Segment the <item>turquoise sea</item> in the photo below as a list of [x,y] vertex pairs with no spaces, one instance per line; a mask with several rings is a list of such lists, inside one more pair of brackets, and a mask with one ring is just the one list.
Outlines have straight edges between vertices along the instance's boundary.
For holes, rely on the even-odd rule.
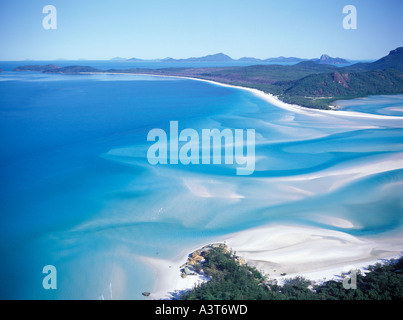
[[[403,95],[379,96],[340,102],[344,110],[371,113],[372,117],[338,115],[337,112],[291,111],[279,108],[246,91],[193,80],[131,75],[64,75],[33,73],[15,73],[1,66],[5,70],[0,75],[0,299],[94,299],[111,296],[118,299],[143,299],[142,292],[151,291],[156,282],[154,270],[142,262],[142,257],[173,258],[184,248],[206,244],[223,235],[261,225],[276,223],[289,223],[319,226],[359,236],[380,237],[401,233],[403,218]],[[179,130],[187,128],[198,130],[205,128],[256,129],[256,170],[252,176],[237,176],[233,165],[150,165],[146,158],[148,146],[147,133],[155,127],[169,132],[169,121],[179,121]],[[42,267],[53,264],[57,269],[57,290],[44,290]],[[314,219],[319,215],[341,218],[353,222],[354,228],[336,227]]]

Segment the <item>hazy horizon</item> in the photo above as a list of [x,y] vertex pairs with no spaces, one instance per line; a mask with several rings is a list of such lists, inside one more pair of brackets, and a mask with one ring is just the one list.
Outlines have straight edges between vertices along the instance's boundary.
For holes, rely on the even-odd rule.
[[[134,58],[142,60],[145,62],[163,62],[163,60],[171,58],[176,59],[180,59],[199,58],[204,56],[180,57],[182,58],[174,57],[139,57],[135,56],[131,57],[125,57],[117,56],[114,57],[103,59],[79,58],[75,59],[58,58],[54,59],[32,59],[28,58],[19,60],[0,60],[1,61],[22,61],[20,62],[27,61],[114,61],[112,60],[119,61],[118,59],[124,62]],[[258,58],[251,56],[243,56],[239,58],[235,58],[229,55],[235,62],[242,58],[254,58],[259,59],[263,61],[267,59],[284,58],[298,58],[306,60],[311,60],[320,58],[322,54],[317,57],[311,57],[287,56],[277,56],[262,58]],[[362,61],[375,61],[385,56],[392,50],[397,49],[395,48],[390,50],[384,55],[376,58],[368,59],[350,59],[347,57],[336,57],[330,56],[333,58],[342,58],[347,60],[351,62]],[[219,53],[213,53],[205,55],[205,56],[218,54]],[[219,52],[224,54],[228,55],[223,52]]]

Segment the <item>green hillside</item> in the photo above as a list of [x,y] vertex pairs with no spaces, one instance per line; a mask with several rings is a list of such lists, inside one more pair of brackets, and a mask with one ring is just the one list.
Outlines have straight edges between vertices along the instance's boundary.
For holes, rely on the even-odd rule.
[[283,100],[290,103],[295,103],[309,107],[326,108],[330,102],[336,99],[346,99],[371,95],[403,93],[403,72],[391,68],[386,70],[359,72],[348,72],[338,71],[330,73],[310,75],[299,80],[280,83],[282,82],[275,83],[282,86],[283,90],[279,97]]
[[403,47],[400,47],[393,50],[386,56],[372,63],[358,63],[351,66],[345,67],[344,69],[352,71],[378,70],[388,69],[390,68],[398,70],[403,71]]

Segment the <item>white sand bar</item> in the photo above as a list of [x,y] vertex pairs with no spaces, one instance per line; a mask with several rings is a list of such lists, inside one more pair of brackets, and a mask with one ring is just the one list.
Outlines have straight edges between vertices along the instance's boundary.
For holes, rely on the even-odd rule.
[[[304,276],[309,279],[318,281],[334,279],[342,273],[354,268],[359,269],[393,257],[398,257],[403,251],[403,234],[399,233],[387,238],[374,238],[356,237],[344,232],[308,226],[294,225],[269,225],[248,230],[233,234],[221,239],[249,264],[254,266],[261,270],[271,278],[282,279],[281,274],[286,273],[286,277]],[[335,221],[335,225],[339,225],[341,221]]]
[[[367,266],[393,258],[399,257],[403,251],[403,233],[396,233],[393,237],[385,238],[374,238],[356,237],[344,232],[308,226],[294,225],[281,225],[277,224],[259,227],[235,233],[222,237],[216,241],[224,242],[250,265],[261,271],[271,279],[277,279],[281,285],[282,280],[299,276],[318,282],[328,281],[333,279],[340,280],[341,273],[350,271],[352,269],[360,269],[364,271]],[[150,299],[169,299],[179,293],[192,288],[197,284],[207,281],[206,277],[199,275],[192,275],[182,278],[180,272],[180,268],[186,261],[189,254],[198,248],[188,248],[187,253],[183,252],[174,259],[168,260],[143,257],[143,261],[156,271],[156,287],[151,291]],[[343,221],[344,226],[349,228],[353,226],[350,222]],[[341,222],[335,218],[334,225],[339,226]]]

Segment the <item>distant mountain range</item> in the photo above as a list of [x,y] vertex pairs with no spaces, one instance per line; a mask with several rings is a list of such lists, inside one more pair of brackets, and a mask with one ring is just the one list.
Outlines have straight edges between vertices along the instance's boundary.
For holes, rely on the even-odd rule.
[[[55,65],[28,65],[15,68],[13,71],[34,71],[48,73],[76,74],[83,73],[128,73],[162,75],[188,77],[211,80],[234,85],[255,88],[277,96],[283,101],[313,108],[329,109],[329,105],[336,100],[363,97],[370,95],[393,94],[403,94],[403,46],[391,51],[387,56],[371,63],[358,63],[341,67],[327,63],[339,64],[344,63],[344,59],[331,57],[324,55],[319,59],[304,61],[291,65],[270,64],[272,65],[257,64],[249,66],[205,67],[198,68],[192,67],[182,67],[153,69],[139,68],[102,70],[87,66],[75,66],[59,67]],[[189,58],[193,61],[215,61],[219,59],[226,61],[231,58],[223,54],[195,58]]]
[[[260,59],[252,57],[243,57],[239,59],[234,59],[227,55],[223,53],[214,54],[200,57],[194,57],[183,59],[178,59],[170,58],[151,60],[146,60],[135,58],[127,59],[126,61],[134,62],[147,61],[154,61],[170,63],[175,62],[232,62],[236,61],[247,62],[260,63],[264,62],[279,63],[296,63],[309,60],[295,57],[283,57],[283,56],[272,58],[264,59]],[[318,59],[313,59],[311,60],[323,64],[350,64],[350,62],[344,59],[340,58],[332,58],[327,55],[323,55]],[[114,58],[110,60],[117,60],[117,58]]]
[[[152,71],[154,73],[187,76],[212,80],[231,84],[256,88],[276,95],[283,101],[313,108],[328,109],[330,104],[336,100],[362,97],[370,95],[403,93],[403,46],[391,51],[388,55],[374,62],[350,64],[347,60],[340,58],[333,58],[323,54],[319,59],[304,60],[293,65],[257,65],[261,60],[253,58],[242,58],[238,60],[257,62],[256,65],[245,67],[208,68],[188,68],[181,70],[170,71],[161,69]],[[289,59],[299,59],[279,57],[271,59],[280,62],[285,62]],[[348,65],[343,67],[334,66],[341,64]]]

